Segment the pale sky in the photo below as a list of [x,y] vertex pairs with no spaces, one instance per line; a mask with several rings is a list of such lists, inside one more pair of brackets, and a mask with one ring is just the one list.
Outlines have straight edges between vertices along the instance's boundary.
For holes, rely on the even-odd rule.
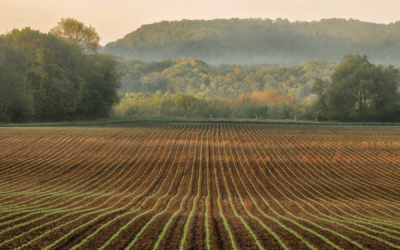
[[268,18],[272,19],[281,18],[293,21],[308,21],[319,20],[323,18],[351,18],[366,21],[386,24],[400,20],[400,0],[0,0],[0,35],[15,28],[21,29],[28,26],[42,32],[48,32],[61,18],[72,17],[94,27],[102,37],[101,44],[103,45],[121,38],[144,24],[148,24],[165,20],[197,19],[234,18]]

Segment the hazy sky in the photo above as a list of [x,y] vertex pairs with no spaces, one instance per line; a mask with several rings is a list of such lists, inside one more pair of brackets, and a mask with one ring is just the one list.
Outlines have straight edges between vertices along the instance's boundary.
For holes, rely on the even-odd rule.
[[0,0],[0,34],[16,28],[30,27],[47,33],[63,17],[73,17],[89,25],[94,26],[102,38],[101,43],[102,45],[120,38],[143,25],[164,20],[199,19],[232,18],[286,18],[292,21],[306,21],[319,20],[323,18],[350,18],[379,23],[388,23],[400,20],[400,0]]

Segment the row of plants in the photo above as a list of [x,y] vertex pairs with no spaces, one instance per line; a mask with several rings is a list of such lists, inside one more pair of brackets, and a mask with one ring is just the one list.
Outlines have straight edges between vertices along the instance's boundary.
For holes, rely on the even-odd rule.
[[[223,222],[223,224],[227,233],[229,237],[230,243],[232,248],[236,250],[238,249],[232,232],[227,221],[226,217],[223,212],[221,198],[221,193],[219,189],[220,184],[218,178],[217,172],[219,171],[216,166],[216,162],[215,152],[214,127],[213,125],[212,138],[211,136],[212,144],[212,149],[211,147],[212,154],[212,158],[215,182],[215,184],[217,192],[217,201],[219,213],[219,215]],[[218,160],[220,156],[218,154]],[[217,161],[220,162],[221,164],[221,161]],[[218,144],[217,147],[218,149]]]
[[[278,200],[269,193],[252,169],[250,168],[253,175],[256,179],[259,184],[263,189],[265,193],[267,193],[272,200],[276,203],[283,212],[287,214],[291,217],[311,225],[321,230],[328,232],[341,238],[357,246],[362,248],[362,246],[356,242],[350,239],[342,234],[336,232],[330,229],[317,224],[311,221],[295,215],[287,210]],[[314,233],[315,234],[325,242],[329,245],[336,249],[341,249],[341,248],[332,242],[326,239],[327,238],[321,235],[322,234]],[[304,229],[309,232],[313,231],[307,227],[301,226],[303,225],[296,222],[295,224],[301,228]],[[247,163],[249,163],[249,161],[246,156],[246,155],[243,150],[243,148],[241,148],[243,156],[245,157]],[[261,197],[256,188],[252,185],[254,190],[258,193],[260,197]],[[235,148],[237,156],[239,157],[237,150],[235,144]],[[259,164],[256,162],[259,169],[261,169]],[[249,146],[247,142],[245,143]],[[245,172],[246,176],[248,175]],[[237,135],[235,131],[236,137]],[[250,181],[249,178],[248,181]],[[243,170],[243,165],[242,168]]]
[[[130,194],[129,192],[126,196],[125,194],[128,190],[127,188],[124,192],[108,198],[106,201],[99,205],[95,207],[88,209],[81,210],[83,209],[81,208],[85,206],[77,207],[76,207],[74,212],[70,213],[67,214],[56,219],[31,229],[4,242],[1,245],[5,244],[34,231],[38,229],[42,228],[48,225],[51,225],[69,216],[79,213],[91,211],[99,208],[108,202],[115,197],[122,196],[123,194],[124,196],[120,198],[115,204],[115,205],[119,203],[121,201],[131,195]],[[132,179],[138,169],[136,169],[135,173],[128,179],[123,183],[119,186],[121,187],[125,184],[131,179]],[[97,197],[97,198],[86,204],[87,205],[89,205],[101,197]],[[134,168],[137,163],[137,161],[132,168],[133,170]],[[108,196],[110,195],[104,194],[100,196]],[[61,211],[54,211],[55,213],[59,213]],[[101,211],[108,210],[106,209],[102,209]]]
[[[88,214],[84,214],[80,216],[76,219],[72,221],[65,223],[61,226],[59,228],[65,225],[72,223],[80,219],[93,213],[98,213],[109,210],[109,208],[105,208],[98,210],[95,209],[99,208],[105,204],[113,198],[114,197],[110,197],[107,201],[94,208],[88,209],[85,210],[88,211],[97,210]],[[118,201],[114,203],[115,204],[111,207],[117,206],[117,204],[132,195],[132,193],[128,192],[128,189],[127,189],[119,195],[116,196],[122,196]],[[79,209],[78,209],[72,214],[80,213],[83,211]],[[138,180],[135,180],[130,187],[133,187],[135,183],[136,184]],[[156,145],[156,143],[154,143],[151,148],[152,151]],[[47,232],[46,234],[41,236],[39,239],[50,233],[51,232]],[[139,166],[138,170],[142,167],[144,163],[143,163]],[[58,220],[52,221],[55,222],[61,219],[61,218],[56,219]],[[53,228],[51,231],[58,229],[58,228]],[[145,172],[148,168],[148,165],[145,170]],[[160,144],[158,148],[159,150],[160,148]],[[62,216],[63,219],[66,216]],[[163,136],[166,137],[166,134]],[[147,156],[150,157],[150,154]],[[143,172],[142,175],[140,176],[143,176]],[[35,241],[38,240],[37,238]],[[33,242],[34,241],[30,242],[33,243]],[[28,245],[31,243],[27,244]]]
[[[109,211],[104,214],[100,215],[75,229],[71,231],[66,235],[64,235],[64,238],[66,238],[74,233],[74,232],[87,226],[104,216],[116,213],[117,212],[122,212],[129,208],[129,206],[139,199],[145,192],[149,190],[152,185],[162,172],[163,168],[161,168],[160,172],[158,172],[157,176],[142,194],[138,196],[132,198],[125,206]],[[91,234],[81,241],[82,245],[83,244],[94,235],[104,227],[104,225],[95,230],[95,232]],[[53,246],[54,246],[60,241],[63,239],[59,239],[58,242],[51,243],[53,244],[47,246],[46,248],[49,249]],[[116,216],[113,221],[108,221],[108,223],[110,223],[116,220],[115,218],[119,218],[122,216]],[[166,147],[166,145],[165,145],[161,154],[162,155],[164,154]],[[141,182],[143,183],[138,187],[137,187],[135,191],[139,189],[143,184],[145,182]],[[146,181],[151,175],[150,173],[144,181]],[[157,163],[156,166],[160,162],[160,158]],[[170,139],[172,134],[171,134],[168,139]],[[158,148],[159,150],[160,148],[161,144]],[[171,152],[170,150],[168,156]],[[123,215],[127,215],[125,214],[123,213]],[[153,168],[152,173],[154,170]],[[111,208],[114,206],[110,207]]]
[[[334,187],[339,188],[343,192],[347,194],[349,194],[349,193],[341,188],[337,185]],[[297,171],[299,172],[298,175],[303,175],[303,173],[307,173],[308,174],[307,170],[305,171]],[[321,165],[318,165],[318,167],[315,167],[316,171],[320,171]],[[361,209],[365,212],[370,213],[363,208],[360,207],[356,205],[358,207]],[[337,182],[333,176],[332,181]],[[327,168],[325,172],[328,172],[330,176],[330,173]],[[296,154],[300,154],[300,152],[296,150]],[[306,161],[309,161],[307,160],[311,157],[306,157]],[[309,168],[314,174],[316,174],[313,170]],[[320,180],[316,179],[314,179],[318,182],[320,182]],[[281,144],[281,142],[276,142],[277,144]],[[287,154],[289,155],[293,155],[289,152]],[[326,174],[323,174],[326,180]],[[305,179],[307,178],[309,179],[310,177],[304,177]],[[329,193],[330,192],[322,188],[324,190]],[[295,161],[296,164],[299,164],[297,163],[299,162]],[[372,203],[375,203],[373,202],[375,201],[371,200]],[[379,198],[381,196],[379,196],[375,198]],[[323,165],[325,165],[325,164],[323,161]],[[349,196],[345,196],[343,197],[347,197]],[[355,203],[353,202],[353,204],[357,204]],[[311,176],[310,174],[311,177],[312,179],[313,177]],[[379,215],[375,215],[378,216],[379,218]],[[384,218],[381,219],[385,220]],[[292,169],[297,169],[295,168],[294,168]],[[333,169],[331,168],[330,168],[328,169]],[[348,183],[349,182],[345,183],[348,184]],[[340,185],[339,182],[338,184]],[[275,143],[274,141],[273,143]],[[284,150],[286,150],[285,148]],[[319,153],[318,155],[320,155]],[[356,190],[355,192],[357,192]],[[337,196],[336,198],[338,198]]]
[[[370,195],[374,193],[375,197],[369,197],[364,194],[360,193],[360,191],[356,191],[356,189],[354,192],[358,193],[358,197],[363,198],[358,200],[361,200],[359,201],[368,200],[369,204],[373,204],[382,207],[382,203],[386,205],[384,209],[386,209],[392,212],[393,213],[397,214],[398,213],[394,211],[389,208],[390,206],[395,207],[391,204],[386,203],[388,202],[383,201],[379,202],[380,203],[374,201],[380,197],[381,198],[386,198],[385,196],[391,194],[385,193],[386,194],[378,193],[369,187],[368,182],[366,183],[361,182],[351,176],[352,172],[348,174],[342,171],[338,168],[337,167],[339,174],[340,172],[342,177],[343,175],[343,181],[348,181],[347,184],[352,183],[352,184],[357,182],[360,184],[357,184],[358,188],[363,188],[368,190]],[[320,167],[317,171],[321,171],[321,165],[322,164],[325,168],[326,169],[332,169],[332,165],[334,164],[329,161],[325,161],[327,160],[327,158],[323,156],[325,155],[324,151],[321,151],[318,155],[325,158],[323,162],[320,158],[321,164],[320,164],[318,164]],[[341,184],[334,177],[330,172],[325,171],[328,175],[332,176],[331,180],[336,183]],[[316,152],[312,148],[311,150],[315,153],[311,152],[311,156],[315,156]],[[357,161],[356,161],[352,170],[356,170],[357,165]],[[339,189],[348,194],[348,192],[339,187]],[[342,164],[345,164],[345,161],[342,161]],[[341,158],[340,154],[338,158]],[[328,163],[331,166],[327,166]],[[348,170],[345,167],[344,170]],[[358,174],[362,174],[359,171]],[[376,211],[379,213],[382,211]],[[394,196],[391,197],[395,198]],[[375,208],[371,208],[374,209],[375,211]]]
[[[174,212],[168,220],[158,237],[152,249],[159,249],[161,241],[165,241],[164,237],[166,236],[167,231],[169,227],[172,223],[175,218],[181,213],[184,204],[187,200],[192,190],[192,185],[195,169],[194,165],[196,160],[196,153],[198,141],[198,133],[196,133],[196,136],[193,153],[193,157],[190,171],[191,173],[188,186],[188,189],[184,197],[181,199],[179,209]],[[166,207],[162,211],[158,213],[150,219],[146,225],[141,229],[141,233],[146,229],[149,224],[153,222],[156,218],[166,213],[170,207],[173,198],[177,198],[182,186],[183,178],[179,184],[178,190],[174,197],[169,200]],[[185,175],[187,171],[186,168],[189,161],[187,156],[182,176],[186,176]],[[133,241],[129,244],[127,249],[132,248],[135,243],[135,240],[139,239],[138,234]],[[190,141],[191,142],[193,137],[193,133]],[[198,178],[199,180],[200,173]],[[188,149],[190,149],[190,145],[189,147]],[[189,150],[188,153],[189,156]],[[184,231],[185,234],[185,228]]]
[[[325,199],[324,202],[326,202],[331,205],[336,207],[337,208],[341,210],[341,212],[345,212],[342,210],[333,203],[327,202]],[[296,205],[305,212],[307,213],[305,214],[311,215],[305,211],[305,210],[300,207],[302,206]],[[287,191],[293,194],[294,195],[292,192],[284,187],[285,186],[281,184],[284,188]],[[317,202],[319,205],[324,206],[324,205],[320,203],[317,201],[313,200],[313,202]],[[382,241],[385,243],[389,244],[389,245],[393,243]],[[292,177],[290,181],[291,182],[295,182]],[[292,185],[289,182],[284,179],[285,180],[287,184]],[[277,162],[275,158],[275,160],[277,164],[276,167],[279,164],[278,161]],[[257,133],[256,136],[258,137],[261,135]],[[306,204],[311,205],[307,203],[309,202],[303,201]],[[329,210],[329,208],[325,206],[326,207],[325,208]],[[269,155],[274,155],[270,153],[269,153]],[[275,155],[279,155],[277,154],[275,153]],[[276,179],[278,182],[278,183],[280,182]],[[295,188],[293,189],[295,190],[297,189]],[[279,191],[278,187],[277,190]],[[272,174],[272,172],[269,173]],[[344,205],[343,202],[342,205]],[[311,194],[313,193],[308,193]],[[354,231],[353,228],[352,230]],[[376,238],[375,235],[374,237]],[[281,162],[283,162],[282,160]],[[267,167],[266,169],[268,169]],[[288,169],[290,169],[289,167]],[[293,186],[291,187],[293,188]],[[295,204],[297,204],[296,202]],[[283,170],[284,172],[284,169]],[[278,173],[279,175],[279,172]]]
[[206,139],[207,143],[206,150],[206,181],[207,195],[205,201],[205,211],[204,215],[205,233],[205,242],[207,250],[211,250],[211,239],[210,241],[211,233],[209,220],[210,200],[210,196],[209,169],[210,162],[209,155],[209,148],[208,144],[209,140],[209,132],[207,129]]
[[[305,177],[303,174],[304,171],[300,172],[299,171],[299,175],[303,175],[304,178],[308,178],[310,177]],[[323,188],[322,188],[325,192],[329,193],[329,191],[328,191]],[[334,197],[338,199],[338,197],[332,194],[333,196]],[[295,175],[297,174],[293,172],[292,174]],[[307,170],[304,172],[308,173]],[[291,171],[292,171],[290,167],[289,169]],[[360,213],[356,211],[354,211],[357,213]],[[296,162],[295,160],[296,164],[299,164]],[[348,208],[352,209],[351,207]],[[305,159],[301,160],[304,161],[304,160]],[[274,143],[276,142],[271,142]],[[366,215],[361,215],[364,216]],[[279,155],[278,156],[279,158]]]
[[[265,248],[261,245],[260,241],[256,235],[250,227],[245,221],[242,216],[239,215],[237,209],[235,209],[235,205],[236,206],[232,200],[232,196],[227,185],[228,181],[224,173],[225,171],[223,167],[223,165],[221,157],[220,147],[218,147],[218,154],[220,158],[219,159],[220,161],[221,171],[219,171],[222,175],[222,181],[220,182],[224,183],[225,190],[227,190],[229,203],[234,214],[234,217],[238,218],[242,224],[244,226],[256,245],[259,249],[263,249]],[[224,157],[226,165],[229,161],[225,150],[225,142],[222,142],[222,146],[224,153]],[[234,186],[236,191],[239,196],[239,199],[242,205],[244,203],[232,178],[231,179],[232,183]],[[243,206],[246,213],[246,214],[251,216],[249,212],[245,206]],[[264,228],[267,227],[267,231],[272,231],[263,223],[261,223]],[[221,144],[218,137],[219,135],[217,129],[217,138],[216,138],[219,144]],[[230,168],[231,167],[227,166],[229,173],[230,175]],[[236,167],[234,161],[232,161],[234,165],[235,169]],[[257,220],[256,221],[260,223],[261,221]],[[280,241],[279,237],[278,239],[278,243]]]
[[[84,203],[84,205],[80,206],[75,205],[80,202],[71,203],[67,207],[58,207],[64,203],[67,203],[68,200],[61,203],[56,201],[56,204],[52,206],[47,206],[49,205],[43,203],[35,208],[30,205],[29,210],[23,209],[10,215],[14,216],[23,213],[30,212],[22,217],[18,217],[11,221],[7,221],[7,223],[15,223],[15,221],[24,219],[25,217],[29,217],[33,215],[45,213],[46,214],[38,218],[35,218],[27,222],[20,224],[14,224],[14,226],[6,229],[1,232],[2,233],[9,231],[18,227],[21,227],[29,223],[33,223],[42,219],[46,217],[50,217],[51,215],[68,212],[69,213],[45,224],[53,223],[73,214],[80,213],[86,211],[91,211],[97,209],[106,203],[114,197],[111,197],[105,202],[101,204],[96,207],[87,209],[82,209],[90,205],[100,198],[105,196],[109,196],[109,194],[104,194],[100,195],[100,197],[98,193],[90,195],[98,197],[97,198],[88,203]],[[83,194],[81,195],[76,195],[79,197],[84,197],[79,200],[82,202],[86,199],[90,197]],[[61,199],[63,199],[67,196],[62,196]],[[44,206],[47,209],[43,209]],[[52,202],[55,200],[53,198]]]
[[[61,192],[53,191],[60,188],[76,180],[75,176],[84,176],[80,173],[86,169],[81,169],[80,171],[68,176],[67,178],[61,174],[57,177],[53,177],[53,172],[63,168],[65,173],[68,173],[68,169],[64,168],[68,163],[64,163],[63,165],[57,164],[51,168],[41,172],[42,175],[49,176],[41,181],[49,181],[46,183],[50,184],[54,181],[56,181],[52,190],[47,187],[41,187],[41,189],[47,191],[37,191],[31,190],[24,192],[18,192],[18,195],[23,194],[33,194],[46,195],[50,193],[50,196],[70,194],[73,194],[73,190],[66,191],[65,189]],[[102,162],[107,160],[111,158],[111,159],[115,160],[119,156],[114,156],[112,159],[110,152],[117,152],[118,155],[122,152],[118,150],[123,144],[113,144],[108,150],[104,152],[107,147],[105,147],[96,155],[103,155],[103,151],[107,158],[100,158],[88,165],[86,168],[89,168],[89,172],[95,171],[95,173],[99,172],[99,171],[104,168],[109,164],[102,164]],[[81,184],[86,185],[89,177],[89,176],[80,181],[80,183],[74,183],[71,187],[71,184],[68,188]],[[104,165],[99,169],[96,168],[100,165]],[[35,187],[35,182],[30,185]],[[128,135],[128,132],[125,132],[125,135]],[[125,144],[122,149],[128,145]],[[92,184],[90,187],[95,186]],[[83,191],[82,190],[79,192],[83,193]],[[86,159],[90,159],[88,156]],[[37,197],[33,198],[37,200]],[[66,183],[62,182],[66,181]]]
[[[61,170],[64,171],[61,167],[67,166],[67,163],[61,164],[63,163],[58,163],[54,165],[49,168],[46,164],[53,161],[47,162],[45,158],[35,159],[34,155],[31,160],[26,163],[23,161],[18,162],[18,164],[13,164],[12,167],[17,171],[21,168],[25,167],[28,163],[31,167],[26,170],[24,174],[20,174],[20,177],[13,175],[14,179],[9,175],[10,180],[17,180],[17,182],[11,182],[7,185],[3,186],[3,190],[5,190],[5,194],[11,193],[11,196],[15,195],[24,194],[24,192],[17,192],[14,187],[16,186],[22,189],[27,188],[31,186],[35,186],[35,183],[32,183],[32,178],[29,176],[33,174],[38,177],[43,176],[47,176],[55,171]],[[63,150],[62,156],[68,156],[67,154],[73,153],[77,148],[71,144],[66,150]],[[86,148],[79,148],[77,153],[81,153]],[[13,199],[12,201],[14,202],[17,200]],[[93,143],[89,149],[94,145]],[[99,147],[102,145],[100,143]],[[22,199],[22,197],[17,199]]]
[[[51,244],[45,247],[44,249],[49,249],[68,237],[70,236],[77,231],[84,228],[94,222],[100,219],[110,215],[117,214],[117,213],[125,211],[129,206],[130,205],[137,201],[145,192],[149,190],[152,185],[159,176],[161,172],[159,172],[155,179],[152,182],[142,194],[138,196],[133,197],[125,206],[120,207],[116,209],[112,209],[114,206],[113,206],[103,209],[108,211],[95,217],[95,218],[77,227],[65,234],[60,238]],[[58,229],[66,225],[70,224],[75,221],[70,221],[66,223],[63,223],[65,224],[59,226]],[[77,218],[81,219],[81,217],[87,216],[91,214],[91,213],[87,213]],[[134,192],[138,190],[143,184],[145,182],[142,182],[136,189]],[[163,151],[161,155],[163,155],[165,151],[166,146],[165,145]],[[144,181],[146,181],[151,175],[151,174],[147,176]],[[170,139],[172,135],[172,134],[167,138]],[[122,201],[123,198],[122,198],[118,201]],[[160,149],[161,145],[157,148]],[[128,197],[131,194],[127,194]],[[154,167],[152,171],[153,173],[154,169]],[[114,203],[115,206],[117,203]],[[93,212],[92,213],[97,213],[95,212],[97,211]]]
[[[352,163],[354,166],[353,170],[359,174],[362,173],[364,175],[359,177],[364,178],[368,183],[371,177],[376,176],[385,178],[385,182],[377,178],[374,183],[370,184],[379,184],[380,188],[386,186],[390,190],[396,187],[397,178],[400,177],[395,166],[395,162],[390,162],[389,160],[392,156],[389,155],[396,151],[396,149],[392,147],[394,146],[387,143],[384,147],[388,150],[392,150],[390,152],[384,151],[378,151],[373,147],[363,147],[364,154],[360,155],[354,150],[354,147],[360,148],[357,146],[362,145],[363,139],[359,138],[347,138],[354,140],[355,146],[349,146],[344,144],[340,147],[336,146],[328,136],[327,141],[332,142],[332,146],[336,151],[341,153],[337,157],[343,160],[341,161],[345,163],[345,159],[341,155],[346,156],[350,159],[353,159]],[[366,163],[372,162],[372,158],[378,168],[369,166]],[[369,156],[374,156],[369,159],[368,158]],[[361,164],[365,166],[366,167],[362,167]],[[365,176],[369,178],[362,177]]]
[[[371,204],[384,208],[382,209],[384,209],[388,210],[395,214],[397,214],[397,212],[389,208],[390,207],[397,209],[396,208],[396,207],[389,203],[382,201],[378,203],[374,202],[374,199],[370,199],[370,202],[367,204],[365,204],[368,208],[372,208],[368,205]],[[342,176],[348,176],[347,180],[349,181],[346,183],[349,183],[353,182],[357,179],[353,178],[347,174],[342,172]],[[378,197],[384,198],[381,195],[371,190],[367,187],[365,188],[369,190],[373,193],[376,193],[376,199],[380,198]],[[374,224],[365,222],[365,223],[373,225],[378,228],[380,228],[383,230],[385,230],[385,228]],[[382,223],[386,223],[383,221],[387,220],[383,218],[379,221]],[[382,210],[378,210],[372,207],[374,210],[379,213]],[[366,181],[365,184],[368,185],[373,184]],[[368,172],[368,170],[364,168],[364,172]],[[387,206],[382,206],[382,204],[384,204]],[[388,231],[394,231],[389,229],[388,229]],[[362,187],[362,185],[359,185],[359,187]],[[380,216],[376,214],[375,214],[375,216]],[[393,227],[397,228],[399,227],[395,226]],[[343,160],[343,164],[345,163]],[[366,210],[364,209],[363,209],[364,211]],[[369,213],[371,213],[370,210]],[[359,226],[362,227],[362,225]]]
[[[81,246],[85,243],[91,238],[97,234],[106,227],[112,223],[128,215],[133,214],[141,210],[148,200],[158,195],[161,189],[161,188],[167,179],[165,176],[157,191],[152,196],[147,196],[141,204],[135,209],[117,216],[105,223],[84,239],[79,243],[72,248],[77,248]],[[153,209],[148,210],[137,215],[123,226],[118,229],[118,231],[113,234],[100,248],[103,249],[113,242],[112,241],[132,223],[138,218],[154,210],[159,202],[168,195],[177,176],[178,171],[175,171],[174,177],[172,182],[170,183],[168,191],[160,198],[156,201],[152,208]],[[150,189],[150,188],[155,181],[159,176],[161,170],[155,179],[152,182],[147,188],[145,192]],[[171,171],[172,167],[173,166],[170,166],[166,175],[167,177]],[[167,158],[171,154],[173,146],[171,146]],[[166,160],[161,167],[163,170],[166,165]],[[157,162],[156,167],[161,161],[161,157]],[[175,160],[178,150],[177,149],[174,156]],[[179,139],[180,140],[182,136],[182,133]],[[163,150],[165,151],[166,146]],[[186,139],[184,143],[186,144]]]
[[[241,185],[252,202],[252,203],[261,214],[267,219],[273,218],[273,221],[277,223],[281,227],[292,234],[302,242],[310,249],[317,249],[312,245],[305,239],[294,230],[284,225],[283,223],[276,219],[276,217],[285,220],[294,224],[303,230],[308,231],[323,239],[324,241],[324,237],[302,226],[296,222],[277,213],[270,205],[257,191],[250,180],[249,180],[247,175],[245,171],[244,172],[249,183],[251,184],[252,188],[262,200],[264,204],[268,207],[268,211],[270,211],[273,213],[274,217],[269,216],[261,210],[252,196],[248,189],[245,185],[241,177],[236,166],[234,168],[240,181]],[[242,204],[244,203],[239,192],[237,187],[234,183],[232,175],[230,168],[228,168],[231,178]],[[229,141],[227,140],[227,143],[229,147],[231,155],[233,156]],[[282,245],[282,242],[278,237],[277,241]],[[244,167],[239,160],[242,169]],[[223,136],[222,129],[221,130],[221,136]],[[327,243],[330,243],[329,239]],[[227,133],[225,137],[227,138]],[[224,149],[225,152],[225,146]]]
[[[192,204],[192,208],[186,221],[184,226],[183,235],[180,242],[180,250],[185,249],[185,245],[189,229],[188,229],[195,212],[198,207],[198,202],[200,195],[202,176],[202,168],[203,168],[202,161],[203,151],[202,153],[203,147],[203,143],[204,131],[202,131],[201,136],[201,140],[199,160],[199,166],[202,166],[199,170],[198,169],[199,173],[197,185],[197,192],[196,196],[193,200]],[[197,140],[198,135],[197,133],[196,140],[196,146],[194,152],[194,157],[192,165],[192,169],[194,168],[194,164],[196,161],[196,154]],[[182,209],[183,203],[181,203],[180,211]],[[153,249],[158,249],[155,245]]]
[[[27,172],[21,173],[18,167],[24,164],[40,161],[35,153],[31,157],[25,158],[23,162],[19,161],[17,156],[13,156],[21,147],[16,149],[12,147],[10,149],[11,152],[2,158],[3,163],[8,163],[4,169],[1,173],[7,172],[6,176],[0,178],[0,180],[12,180],[16,178],[16,176],[19,178]],[[45,148],[43,153],[46,154],[50,152],[54,153],[56,145],[61,144],[63,139],[64,141],[67,134],[73,138],[80,139],[85,138],[85,132],[78,133],[75,131],[71,133],[71,131],[64,131],[61,133],[57,133],[57,139],[50,143],[49,144],[50,137],[38,143],[36,147],[30,147],[26,152],[27,155],[38,148]],[[22,137],[27,136],[19,133],[14,136],[9,138],[11,140],[3,141],[2,143],[11,145],[16,142],[11,141],[13,140],[18,141]],[[39,130],[35,130],[28,135],[32,138],[31,139],[35,140],[43,134],[43,131]],[[25,143],[32,143],[36,141],[27,140]],[[35,169],[33,167],[29,167],[23,170]],[[14,175],[10,175],[9,172],[14,172]],[[45,155],[48,157],[51,159],[51,155]],[[20,146],[24,147],[26,145]]]
[[[355,135],[346,139],[351,141],[351,145],[347,143],[341,144],[332,136],[323,136],[314,128],[296,127],[296,132],[281,126],[235,125],[212,125],[212,136],[207,135],[211,129],[197,131],[198,127],[167,129],[158,129],[148,145],[142,145],[142,135],[148,135],[154,129],[143,129],[131,135],[127,132],[118,135],[131,140],[104,147],[92,143],[87,147],[99,153],[108,152],[105,157],[98,159],[79,171],[84,174],[68,191],[58,191],[57,187],[62,187],[76,179],[76,173],[69,174],[65,182],[60,179],[66,168],[76,163],[60,163],[61,172],[49,171],[50,164],[46,164],[43,159],[28,158],[33,167],[29,169],[30,174],[42,176],[53,188],[47,192],[42,188],[33,189],[35,197],[28,196],[29,206],[20,207],[28,202],[20,197],[14,205],[9,201],[16,195],[30,195],[24,190],[34,186],[35,181],[25,184],[28,179],[26,174],[17,192],[13,193],[12,182],[5,183],[6,192],[2,199],[8,206],[0,212],[13,212],[0,218],[4,227],[13,222],[16,227],[6,227],[0,234],[43,220],[48,216],[61,215],[57,218],[30,229],[0,243],[0,247],[40,229],[47,228],[53,224],[61,222],[60,226],[47,230],[19,247],[25,247],[62,228],[85,218],[94,217],[47,247],[52,247],[96,222],[110,217],[105,223],[78,242],[73,248],[84,246],[94,237],[98,237],[104,229],[118,220],[122,220],[131,215],[135,216],[101,245],[102,250],[114,244],[116,239],[141,217],[151,215],[150,220],[140,228],[127,248],[138,242],[159,217],[164,217],[180,195],[184,182],[190,181],[186,194],[177,209],[159,234],[154,249],[166,240],[172,224],[183,212],[183,205],[194,190],[194,164],[199,161],[202,167],[204,133],[207,132],[206,163],[207,194],[204,214],[206,246],[211,247],[210,215],[209,202],[211,198],[210,185],[216,185],[218,212],[232,248],[240,248],[242,240],[237,238],[236,230],[245,230],[256,247],[262,248],[259,227],[268,232],[282,248],[289,249],[277,233],[275,228],[283,228],[310,248],[316,247],[304,238],[310,233],[337,250],[349,244],[363,249],[364,244],[348,234],[352,232],[398,249],[395,243],[399,241],[398,200],[394,191],[389,190],[397,187],[395,168],[398,164],[392,161],[397,146],[390,144],[380,156],[380,151],[372,146],[366,152],[367,156],[360,154],[362,139]],[[180,182],[174,183],[180,173],[173,168],[179,169],[186,144],[186,139],[181,149],[166,144],[158,145],[159,141],[167,141],[182,132],[191,133],[190,145],[187,150],[184,170]],[[198,204],[202,171],[198,169],[197,191],[186,219],[179,244],[182,249],[186,246],[187,233]],[[158,146],[157,153],[165,156],[152,161],[158,165],[163,163],[156,177],[141,194],[135,195],[145,182],[149,181],[156,167],[147,161]],[[286,200],[307,216],[301,217],[284,205],[271,190],[271,186]],[[51,141],[54,149],[44,149],[45,155],[51,155],[65,142],[57,133]],[[83,149],[67,146],[52,160],[68,157]],[[11,166],[9,176],[13,177],[17,170],[25,166],[23,162],[15,164],[10,161],[7,166]],[[129,165],[139,154],[148,156],[139,167]],[[153,198],[162,192],[162,188],[169,179],[173,179],[164,195],[153,202]],[[181,154],[178,166],[170,166],[163,159],[176,159]],[[184,179],[185,173],[189,167],[188,155],[192,156],[190,180]],[[70,134],[65,131],[60,135],[67,134],[81,141],[82,130]],[[367,163],[377,155],[376,164],[383,172],[377,170]],[[96,175],[94,180],[87,178],[101,169],[108,173]],[[342,239],[340,246],[334,243],[327,235]],[[214,169],[214,181],[210,184],[209,167]],[[152,196],[145,196],[153,190],[161,179],[161,184]],[[136,181],[120,193],[116,192],[131,181]],[[109,198],[94,207],[90,206],[104,197]],[[209,159],[209,149],[208,145],[210,138],[213,159]],[[174,195],[170,192],[179,183],[179,191]],[[338,152],[333,162],[329,150]],[[114,161],[123,155],[127,155],[125,161]],[[89,137],[104,130],[92,130]],[[250,197],[251,204],[244,201],[244,197]],[[133,192],[128,190],[141,183]],[[167,202],[164,208],[159,207],[163,201]],[[3,220],[12,216],[17,217],[9,221]],[[104,206],[113,200],[111,208]],[[123,209],[128,207],[133,209],[126,213]],[[368,179],[379,177],[375,183]],[[239,222],[239,228],[235,228],[235,221]],[[160,134],[164,134],[164,138],[158,139]],[[268,207],[267,213],[261,206]],[[221,199],[226,199],[228,203],[223,203]]]

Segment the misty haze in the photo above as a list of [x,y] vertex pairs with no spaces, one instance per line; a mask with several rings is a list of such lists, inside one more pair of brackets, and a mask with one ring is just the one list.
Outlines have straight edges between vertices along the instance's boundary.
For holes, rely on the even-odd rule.
[[278,64],[282,66],[292,66],[300,64],[305,60],[312,61],[330,61],[339,62],[344,54],[367,54],[371,62],[389,64],[399,64],[400,50],[397,45],[400,38],[400,22],[392,23],[387,25],[351,19],[342,19],[334,18],[311,22],[299,21],[291,22],[286,19],[278,18],[274,20],[257,18],[259,19],[229,19],[164,21],[157,23],[144,25],[114,42],[108,43],[104,48],[104,52],[113,54],[128,59],[133,58],[144,61],[159,61],[169,58],[193,57],[214,65],[225,64]]

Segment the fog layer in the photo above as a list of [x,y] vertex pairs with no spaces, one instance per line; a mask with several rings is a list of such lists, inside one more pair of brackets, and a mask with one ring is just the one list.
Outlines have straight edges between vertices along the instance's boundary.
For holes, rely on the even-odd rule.
[[287,66],[301,64],[303,60],[316,61],[328,61],[339,62],[344,54],[367,54],[371,62],[389,64],[399,64],[400,59],[400,47],[396,45],[400,38],[400,22],[392,23],[387,25],[359,21],[351,19],[347,20],[334,18],[311,22],[291,22],[285,19],[232,19],[165,21],[143,26],[122,38],[105,46],[103,51],[128,59],[133,58],[145,61],[159,61],[170,58],[193,57],[214,65],[225,64],[278,64]]

